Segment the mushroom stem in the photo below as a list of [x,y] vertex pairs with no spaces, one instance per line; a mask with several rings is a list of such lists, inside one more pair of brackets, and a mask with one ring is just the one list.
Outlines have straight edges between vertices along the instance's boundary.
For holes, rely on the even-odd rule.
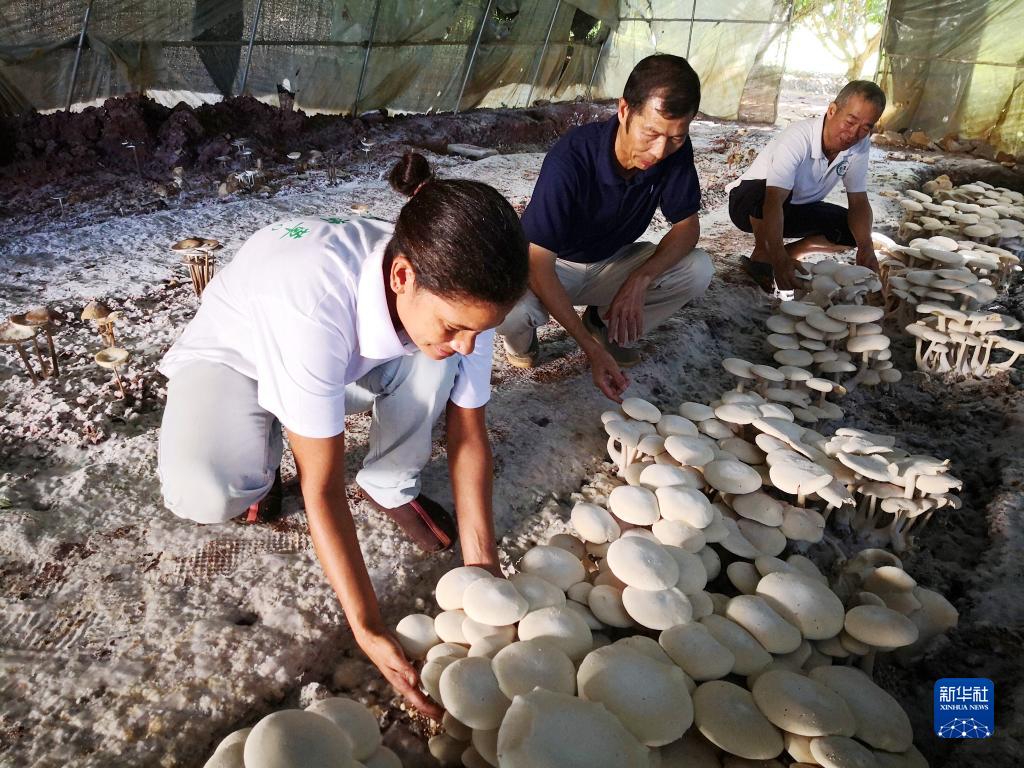
[[26,368],[32,382],[36,384],[39,380],[32,367],[30,359],[23,348],[20,343],[15,343],[15,346]]
[[112,369],[114,376],[116,382],[120,390],[122,399],[126,399],[127,397],[122,381],[116,368],[116,367]]
[[801,507],[801,508],[805,506],[805,501],[806,493],[802,489],[798,491],[797,497],[797,501],[796,506]]
[[44,332],[46,336],[51,362],[51,375],[54,377],[59,377],[59,368],[57,356],[52,336],[48,328],[44,328]]
[[47,370],[38,339],[38,333],[32,339],[33,347],[40,365],[41,371],[40,375],[42,379],[47,377]]

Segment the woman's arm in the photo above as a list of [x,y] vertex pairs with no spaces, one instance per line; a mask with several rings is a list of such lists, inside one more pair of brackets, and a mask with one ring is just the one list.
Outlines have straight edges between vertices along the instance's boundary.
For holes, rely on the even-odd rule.
[[419,677],[395,638],[386,628],[381,617],[375,593],[362,556],[355,527],[345,494],[344,433],[331,438],[307,438],[288,431],[288,437],[298,467],[311,537],[324,573],[338,597],[357,643],[395,689],[419,710],[435,719],[440,719],[443,710],[418,689]]
[[493,490],[493,456],[486,428],[485,407],[467,409],[448,402],[446,415],[448,460],[464,564],[482,567],[501,576],[494,533],[492,496]]

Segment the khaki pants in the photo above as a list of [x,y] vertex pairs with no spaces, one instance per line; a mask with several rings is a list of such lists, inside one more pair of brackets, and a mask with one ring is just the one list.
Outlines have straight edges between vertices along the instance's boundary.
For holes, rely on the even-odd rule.
[[[592,305],[597,307],[599,315],[604,318],[612,300],[625,280],[654,254],[657,245],[649,242],[638,242],[625,246],[605,261],[587,264],[555,259],[556,274],[574,305]],[[710,257],[704,250],[696,248],[677,264],[660,275],[649,286],[644,307],[644,332],[652,330],[689,302],[701,296],[710,284],[714,271]],[[496,331],[503,336],[507,350],[522,355],[529,349],[536,328],[548,322],[549,314],[536,295],[528,291]]]

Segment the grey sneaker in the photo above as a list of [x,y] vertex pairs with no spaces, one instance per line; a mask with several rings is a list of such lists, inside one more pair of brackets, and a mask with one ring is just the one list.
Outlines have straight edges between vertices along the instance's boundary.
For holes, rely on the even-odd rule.
[[529,347],[524,353],[518,353],[511,349],[504,337],[502,339],[507,361],[511,366],[522,369],[530,369],[535,367],[539,352],[539,341],[535,330],[534,329]]
[[611,355],[621,368],[629,368],[638,364],[641,360],[641,355],[639,349],[622,347],[607,338],[607,328],[599,317],[596,307],[588,306],[582,317],[582,321],[585,328]]

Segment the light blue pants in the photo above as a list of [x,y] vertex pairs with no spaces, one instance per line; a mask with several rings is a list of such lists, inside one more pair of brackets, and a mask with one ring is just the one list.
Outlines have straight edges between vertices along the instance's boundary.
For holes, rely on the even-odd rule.
[[[198,361],[179,371],[169,382],[167,401],[159,437],[158,471],[166,507],[177,516],[204,524],[221,523],[241,514],[269,492],[282,457],[283,441],[280,421],[257,403],[257,382],[223,364]],[[459,364],[457,355],[438,362],[419,352],[380,365],[346,388],[346,414],[372,411],[368,453],[355,481],[382,507],[395,508],[417,497],[420,487],[420,472],[431,456],[432,428],[448,402]]]

